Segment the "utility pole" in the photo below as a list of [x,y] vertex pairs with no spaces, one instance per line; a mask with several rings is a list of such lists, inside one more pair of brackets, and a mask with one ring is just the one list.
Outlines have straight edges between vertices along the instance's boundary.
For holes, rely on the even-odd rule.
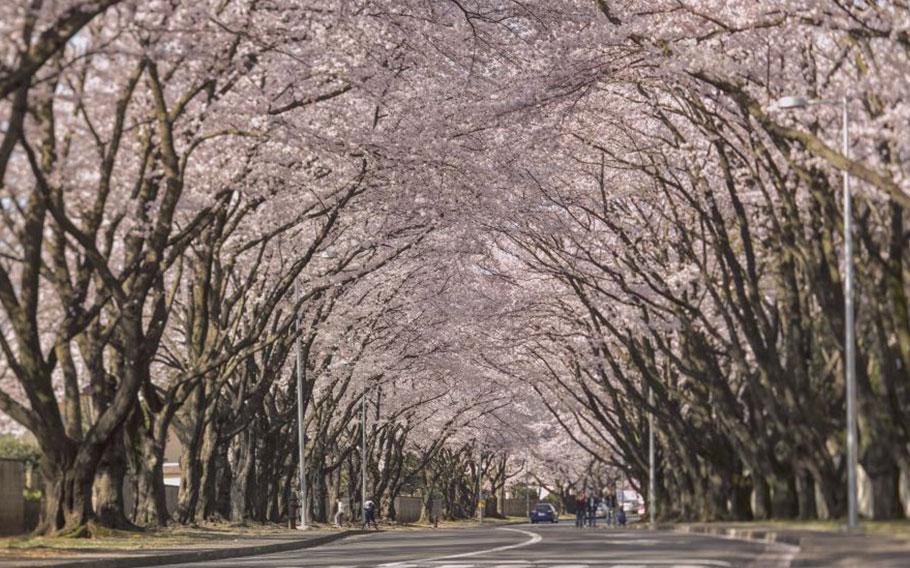
[[362,509],[362,519],[366,518],[366,513],[365,504],[368,498],[367,495],[367,399],[368,387],[366,377],[363,378],[363,386],[361,412],[362,433],[361,448],[361,452],[362,456],[361,463],[362,491],[361,507]]
[[[856,474],[858,455],[856,397],[857,391],[854,316],[854,281],[852,203],[850,188],[850,178],[847,168],[842,172],[843,182],[844,250],[845,276],[844,286],[845,306],[846,391],[847,421],[847,466],[848,494],[848,528],[854,530],[858,528],[857,495],[857,478]],[[849,161],[849,127],[848,100],[845,95],[842,100],[842,134],[843,154]]]
[[649,404],[652,410],[649,414],[649,483],[647,508],[649,513],[651,529],[656,529],[657,524],[656,517],[657,504],[656,483],[656,453],[654,423],[654,399],[653,388],[649,388]]
[[530,517],[530,469],[529,471],[530,460],[526,460],[526,485],[525,489],[526,499],[526,516]]
[[[854,304],[853,218],[849,171],[845,168],[842,172],[843,191],[844,275],[844,305],[845,327],[844,334],[845,348],[846,420],[847,465],[848,530],[858,529],[857,491],[857,463],[858,459],[856,349]],[[828,99],[808,99],[802,96],[787,96],[779,99],[776,104],[777,108],[785,110],[805,108],[816,105],[833,105],[840,104],[842,119],[842,155],[850,161],[848,98],[844,95],[840,100]]]
[[483,523],[483,508],[482,481],[481,479],[482,475],[481,462],[482,464],[482,452],[478,454],[477,473],[477,499],[479,523]]
[[[296,354],[297,398],[298,436],[299,452],[300,515],[300,524],[299,528],[303,530],[307,529],[307,497],[305,451],[305,404],[304,397],[303,358],[301,338],[300,306],[296,305],[297,313],[295,320],[296,336],[295,346]],[[295,278],[295,297],[298,304],[300,300],[300,289],[299,280]]]

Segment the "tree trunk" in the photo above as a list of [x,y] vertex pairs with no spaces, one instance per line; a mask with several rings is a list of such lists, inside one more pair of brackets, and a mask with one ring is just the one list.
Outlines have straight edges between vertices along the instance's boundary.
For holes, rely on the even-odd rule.
[[771,490],[771,509],[773,518],[780,519],[791,519],[798,516],[799,509],[794,479],[792,475],[773,474],[769,479]]
[[[217,452],[215,456],[215,487],[214,492],[215,498],[212,513],[209,518],[222,519],[229,519],[231,512],[231,485],[234,473],[231,468],[228,461],[226,448]],[[249,492],[246,497],[249,498]]]
[[807,471],[798,469],[796,475],[796,488],[798,497],[799,519],[804,520],[814,519],[818,517],[815,500],[815,484],[812,475]]
[[125,513],[123,488],[127,470],[126,456],[123,440],[123,427],[121,426],[114,433],[98,464],[94,479],[93,494],[96,514],[100,523],[104,526],[124,530],[136,530],[136,526],[128,520]]
[[198,497],[195,519],[197,521],[214,518],[216,510],[217,487],[216,468],[217,434],[213,422],[209,421],[204,428],[199,458],[201,473],[199,478]]
[[880,442],[871,442],[862,459],[862,464],[869,478],[872,491],[872,520],[888,520],[898,518],[902,515],[899,491],[899,469],[888,447]]
[[153,439],[144,432],[139,435],[138,443],[140,451],[141,466],[138,471],[137,496],[137,503],[134,515],[134,522],[142,525],[163,527],[167,525],[170,516],[167,509],[166,490],[163,477],[164,448],[158,446]]
[[754,492],[753,516],[755,520],[766,520],[771,518],[771,492],[767,480],[762,476],[753,471],[752,477]]
[[234,456],[234,462],[232,466],[233,473],[230,486],[230,501],[231,511],[230,518],[232,523],[245,524],[250,518],[249,510],[248,489],[254,461],[252,453],[251,434],[247,428],[236,437]]
[[734,520],[752,520],[754,517],[750,502],[753,487],[750,478],[739,473],[733,475],[730,512]]
[[57,534],[69,536],[86,537],[91,536],[91,528],[88,524],[96,519],[92,505],[92,484],[97,457],[94,461],[87,451],[82,451],[77,454],[68,452],[55,461],[48,460],[46,455],[42,462],[41,470],[44,482],[44,504],[36,534]]
[[189,447],[185,445],[181,453],[180,468],[180,482],[176,518],[177,522],[184,524],[192,523],[195,518],[195,512],[198,504],[199,490],[199,481],[201,470],[198,455]]
[[328,522],[328,517],[326,507],[327,496],[325,479],[326,475],[322,468],[317,468],[313,476],[310,477],[311,482],[309,503],[313,520],[317,522]]

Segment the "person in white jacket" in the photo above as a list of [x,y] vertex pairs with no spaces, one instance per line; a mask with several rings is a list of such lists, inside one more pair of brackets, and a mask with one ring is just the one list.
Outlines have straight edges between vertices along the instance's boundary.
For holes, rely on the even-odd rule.
[[347,505],[345,501],[341,499],[337,500],[336,512],[334,518],[334,525],[340,527],[346,521],[347,515]]

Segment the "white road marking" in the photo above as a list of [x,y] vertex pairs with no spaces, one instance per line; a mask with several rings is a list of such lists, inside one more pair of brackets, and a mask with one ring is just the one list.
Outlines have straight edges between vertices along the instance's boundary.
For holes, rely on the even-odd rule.
[[668,566],[674,568],[731,568],[732,564],[725,561],[709,559],[639,559],[623,561],[585,560],[581,563],[567,564],[564,559],[550,558],[543,558],[530,561],[520,560],[477,560],[469,564],[450,564],[437,560],[417,561],[418,563],[396,565],[394,568],[422,568],[429,566],[436,568],[453,568],[457,566],[472,567],[481,566],[485,568],[520,568],[533,566],[551,568],[589,568],[593,567],[616,568],[646,568],[656,566]]
[[648,564],[611,564],[608,568],[648,568],[648,566],[663,565],[668,565],[674,568],[707,568],[707,566],[703,564],[679,564],[675,561],[667,561],[673,563],[650,561],[646,561]]
[[710,559],[641,559],[637,559],[622,563],[615,563],[609,564],[609,568],[645,568],[649,566],[670,566],[674,568],[707,568],[711,567],[728,568],[733,566],[729,562]]
[[[623,561],[606,561],[598,559],[581,560],[586,563],[565,564],[565,559],[549,558],[530,560],[476,560],[469,564],[450,564],[437,560],[415,561],[419,563],[397,564],[393,568],[422,568],[429,566],[436,568],[453,568],[457,566],[474,567],[481,566],[488,568],[524,568],[532,566],[551,568],[584,568],[595,567],[618,568],[646,568],[650,566],[670,566],[674,568],[731,568],[732,564],[725,561],[709,559],[639,559]],[[391,568],[391,565],[383,565],[387,568]]]
[[390,563],[378,565],[378,568],[408,568],[415,563],[419,565],[431,562],[436,563],[440,561],[464,558],[510,550],[521,548],[535,544],[542,541],[542,536],[539,534],[515,528],[502,527],[494,530],[503,530],[521,533],[532,537],[524,542],[464,553],[440,556],[419,560],[411,560],[394,563]]
[[541,542],[543,539],[540,534],[515,528],[502,527],[495,530],[503,530],[521,533],[532,537],[528,540],[520,543],[465,553],[444,556],[428,559],[425,561],[431,561],[471,557],[476,556],[521,548]]
[[651,560],[635,560],[636,563],[645,562],[645,566],[671,566],[675,568],[679,568],[685,566],[693,566],[698,568],[715,567],[727,568],[732,567],[731,563],[725,561],[709,559],[675,559],[671,560],[657,559]]
[[660,541],[656,539],[641,538],[637,539],[618,539],[609,537],[604,540],[604,543],[609,544],[623,545],[630,544],[651,546],[655,545],[660,544]]

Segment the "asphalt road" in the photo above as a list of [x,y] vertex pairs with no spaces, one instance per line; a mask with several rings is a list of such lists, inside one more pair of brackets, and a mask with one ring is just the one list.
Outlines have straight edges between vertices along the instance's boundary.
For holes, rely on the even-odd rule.
[[577,529],[568,522],[557,525],[517,525],[496,528],[423,531],[393,531],[357,536],[320,547],[290,552],[212,562],[176,565],[172,568],[226,567],[271,568],[310,567],[339,568],[573,568],[596,567],[637,568],[653,567],[704,568],[788,567],[797,549],[784,545],[669,532],[608,529]]

